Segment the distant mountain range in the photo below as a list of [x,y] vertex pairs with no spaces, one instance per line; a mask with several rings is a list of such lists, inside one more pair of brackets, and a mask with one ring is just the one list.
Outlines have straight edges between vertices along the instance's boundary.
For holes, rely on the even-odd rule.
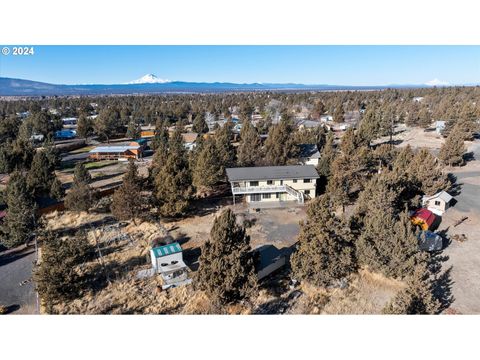
[[233,83],[219,83],[172,81],[160,79],[151,73],[141,78],[126,84],[114,84],[110,85],[100,84],[76,85],[60,85],[21,79],[0,77],[0,96],[21,96],[19,97],[39,96],[94,95],[137,94],[180,93],[208,93],[231,92],[270,91],[323,91],[346,90],[376,90],[388,88],[414,88],[431,87],[431,85],[397,85],[375,86],[347,86],[322,84],[314,85],[296,84],[292,83],[284,84],[262,83],[241,84]]

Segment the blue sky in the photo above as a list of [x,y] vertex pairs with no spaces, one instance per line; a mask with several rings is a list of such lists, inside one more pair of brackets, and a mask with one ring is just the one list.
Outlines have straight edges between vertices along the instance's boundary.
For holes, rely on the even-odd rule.
[[254,82],[354,85],[421,84],[435,80],[454,85],[480,83],[480,46],[35,46],[35,56],[0,55],[0,76],[26,79],[59,84],[106,84],[123,83],[137,79],[148,73],[152,73],[163,79],[184,81],[249,83]]

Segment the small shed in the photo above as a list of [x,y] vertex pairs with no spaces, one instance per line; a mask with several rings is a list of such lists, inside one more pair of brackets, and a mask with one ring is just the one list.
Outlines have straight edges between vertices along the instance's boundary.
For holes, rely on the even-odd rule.
[[150,251],[152,266],[156,273],[160,274],[164,283],[163,288],[165,289],[191,282],[191,279],[188,278],[188,266],[183,262],[182,249],[178,241],[167,245],[153,247]]
[[442,250],[443,246],[443,240],[441,236],[431,231],[425,230],[427,231],[421,231],[418,235],[418,242],[420,250],[427,251],[438,251]]
[[320,158],[320,153],[318,149],[317,144],[300,144],[298,145],[300,154],[299,156],[301,161],[303,165],[312,165],[317,166]]
[[453,198],[447,191],[442,191],[432,196],[424,196],[422,199],[422,205],[437,215],[442,216],[444,212],[448,209]]
[[412,213],[411,216],[411,220],[414,225],[418,225],[420,226],[422,230],[429,230],[434,224],[436,220],[436,217],[434,213],[429,210],[424,208],[420,208]]

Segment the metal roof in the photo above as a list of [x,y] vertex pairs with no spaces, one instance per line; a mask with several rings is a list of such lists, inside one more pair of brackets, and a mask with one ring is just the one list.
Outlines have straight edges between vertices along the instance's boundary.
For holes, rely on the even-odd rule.
[[139,146],[134,146],[128,145],[130,146],[102,146],[96,147],[88,152],[92,153],[122,153],[128,150],[137,150],[141,147]]
[[177,242],[162,246],[158,246],[151,249],[155,257],[156,258],[157,258],[177,253],[182,252],[181,245]]
[[293,165],[289,166],[278,166],[256,167],[227,168],[226,171],[229,181],[254,180],[275,180],[290,179],[319,178],[317,171],[313,165]]
[[316,158],[320,158],[320,153],[316,144],[299,144],[298,146],[300,150],[300,157],[306,158],[310,158],[314,159]]

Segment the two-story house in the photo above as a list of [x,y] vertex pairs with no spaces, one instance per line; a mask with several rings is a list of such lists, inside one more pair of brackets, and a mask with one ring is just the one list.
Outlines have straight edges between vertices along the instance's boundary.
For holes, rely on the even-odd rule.
[[310,199],[316,197],[316,183],[319,176],[313,165],[295,165],[291,166],[244,167],[238,168],[230,168],[226,169],[227,176],[231,186],[234,204],[236,200],[236,195],[245,196],[248,203],[263,202],[283,202],[294,201],[303,204],[306,199]]

